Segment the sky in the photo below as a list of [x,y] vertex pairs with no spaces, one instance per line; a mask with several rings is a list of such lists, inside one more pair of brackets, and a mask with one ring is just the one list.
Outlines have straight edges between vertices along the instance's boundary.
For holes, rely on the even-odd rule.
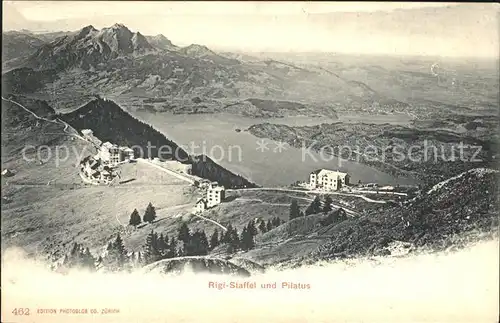
[[10,1],[3,4],[3,30],[26,28],[33,31],[76,30],[90,24],[97,28],[107,27],[117,22],[124,24],[132,30],[148,35],[163,34],[176,44],[183,46],[195,43],[205,45],[216,50],[303,52],[329,52],[371,54],[424,55],[463,57],[498,57],[499,47],[499,6],[495,4],[406,3],[366,2],[362,3],[350,2],[198,2],[98,1],[76,1],[72,2],[56,1]]

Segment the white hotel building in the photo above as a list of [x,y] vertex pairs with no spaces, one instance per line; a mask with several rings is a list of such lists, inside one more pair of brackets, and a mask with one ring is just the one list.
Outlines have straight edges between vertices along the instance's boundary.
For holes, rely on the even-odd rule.
[[347,173],[325,169],[318,169],[310,174],[308,187],[311,189],[337,190],[338,190],[345,186],[349,185],[349,181],[350,177]]

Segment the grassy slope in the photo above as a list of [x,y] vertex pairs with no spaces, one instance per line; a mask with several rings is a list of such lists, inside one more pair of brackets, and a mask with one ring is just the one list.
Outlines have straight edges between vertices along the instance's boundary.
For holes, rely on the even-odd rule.
[[379,254],[390,254],[388,248],[391,243],[398,242],[408,243],[415,250],[423,249],[438,250],[452,246],[459,247],[474,238],[498,232],[498,173],[490,170],[474,169],[442,183],[430,192],[425,192],[414,200],[406,203],[401,207],[390,207],[372,211],[367,214],[338,223],[323,227],[317,224],[322,216],[315,215],[284,224],[257,239],[257,248],[240,256],[262,263],[280,263],[289,260],[296,264],[300,260],[316,261],[322,259]]
[[[2,249],[13,245],[24,248],[29,252],[60,254],[68,251],[74,241],[82,243],[95,251],[102,248],[113,235],[124,229],[120,223],[127,224],[131,212],[136,207],[142,215],[149,201],[156,206],[159,219],[170,216],[170,207],[179,205],[192,204],[197,197],[190,189],[188,184],[144,164],[127,164],[122,167],[122,180],[132,180],[117,187],[107,187],[83,186],[75,166],[78,162],[77,154],[71,153],[65,161],[61,160],[57,167],[55,159],[50,159],[43,165],[33,162],[28,162],[23,159],[19,149],[24,144],[40,145],[47,144],[53,151],[56,145],[65,146],[71,151],[92,151],[88,144],[80,140],[71,140],[69,136],[62,132],[63,126],[40,121],[37,128],[35,118],[15,105],[2,104],[2,115],[7,116],[15,114],[18,118],[15,123],[3,121],[2,134],[2,168],[10,168],[16,173],[14,177],[2,178],[2,199],[7,202],[2,204]],[[39,184],[35,187],[22,184]],[[147,234],[147,229],[137,235]],[[48,181],[55,185],[46,186]],[[140,239],[145,240],[145,235]]]

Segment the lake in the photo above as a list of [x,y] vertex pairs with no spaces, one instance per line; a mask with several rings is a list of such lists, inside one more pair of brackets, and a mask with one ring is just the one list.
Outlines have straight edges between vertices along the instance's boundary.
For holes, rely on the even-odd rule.
[[[347,161],[332,157],[327,160],[321,159],[320,155],[304,148],[293,148],[287,145],[281,150],[277,142],[267,139],[260,139],[245,131],[251,125],[267,122],[285,124],[292,126],[299,126],[338,122],[338,120],[308,117],[269,118],[264,119],[244,117],[221,113],[217,114],[193,115],[175,115],[167,112],[153,114],[145,111],[130,112],[139,119],[149,124],[173,141],[182,146],[190,153],[208,155],[221,165],[235,173],[243,176],[256,184],[264,186],[275,186],[288,185],[297,181],[304,181],[308,180],[309,173],[319,168],[326,168],[348,172],[351,176],[351,181],[374,182],[393,185],[399,184],[403,185],[414,184],[416,180],[409,178],[398,178],[368,166],[351,161]],[[241,128],[241,133],[235,130]]]

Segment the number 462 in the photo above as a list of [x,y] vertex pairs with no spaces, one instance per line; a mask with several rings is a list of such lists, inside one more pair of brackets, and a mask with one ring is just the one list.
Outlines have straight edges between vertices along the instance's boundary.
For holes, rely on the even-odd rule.
[[12,312],[15,315],[30,315],[29,310],[29,308],[14,308]]

